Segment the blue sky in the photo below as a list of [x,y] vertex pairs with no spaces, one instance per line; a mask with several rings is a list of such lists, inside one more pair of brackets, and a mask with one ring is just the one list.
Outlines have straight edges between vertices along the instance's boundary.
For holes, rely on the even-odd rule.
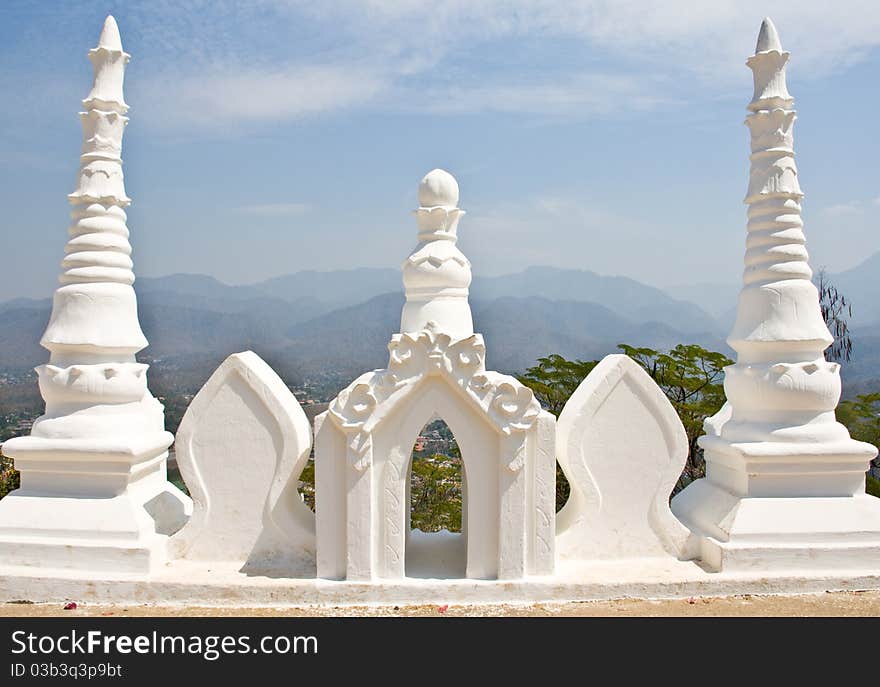
[[415,241],[416,183],[430,169],[441,166],[456,175],[461,188],[460,244],[479,274],[500,274],[538,263],[622,274],[659,286],[739,280],[744,239],[748,133],[743,124],[752,78],[743,61],[752,52],[762,16],[771,15],[792,58],[788,82],[799,112],[796,138],[811,262],[839,272],[879,250],[880,188],[880,4],[872,0],[827,2],[750,2],[447,1],[300,2],[293,0],[182,2],[28,2],[5,0],[0,6],[0,85],[6,101],[0,117],[0,243],[5,257],[0,275],[0,298],[49,295],[56,284],[80,148],[79,102],[89,90],[92,72],[85,54],[96,43],[105,14],[114,13],[131,60],[126,77],[126,98],[132,110],[123,148],[136,273],[149,277],[183,271],[210,274],[229,283],[244,283],[299,270],[399,265]]

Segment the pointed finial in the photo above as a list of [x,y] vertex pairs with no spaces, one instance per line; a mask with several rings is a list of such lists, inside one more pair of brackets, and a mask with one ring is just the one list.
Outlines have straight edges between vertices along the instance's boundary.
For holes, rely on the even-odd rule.
[[101,34],[98,43],[98,47],[109,50],[123,52],[119,29],[116,20],[112,15],[108,15],[105,20]]
[[124,70],[131,56],[123,51],[119,28],[113,15],[108,15],[105,20],[97,46],[88,51],[88,57],[92,63],[94,71],[94,80],[92,89],[82,104],[88,109],[100,108],[113,110],[123,115],[128,109],[123,94]]
[[746,60],[747,66],[754,71],[754,96],[747,108],[753,112],[763,109],[786,106],[790,107],[793,100],[787,89],[785,71],[790,54],[782,49],[778,33],[773,23],[769,18],[765,18],[761,25],[754,54]]
[[783,52],[781,44],[777,30],[773,23],[769,17],[765,17],[762,22],[759,33],[755,50],[755,54],[772,51]]
[[435,207],[439,206],[456,207],[459,200],[459,188],[456,180],[451,174],[441,169],[434,169],[423,178],[419,185],[418,198],[420,207]]

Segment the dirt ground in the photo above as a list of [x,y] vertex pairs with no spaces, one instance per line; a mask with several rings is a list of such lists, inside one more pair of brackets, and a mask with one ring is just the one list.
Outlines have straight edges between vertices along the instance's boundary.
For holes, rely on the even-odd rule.
[[79,603],[76,609],[65,610],[63,604],[39,604],[20,602],[0,604],[0,617],[48,617],[52,616],[75,617],[197,617],[376,616],[477,616],[486,617],[545,616],[598,617],[631,616],[663,617],[795,616],[880,616],[880,591],[840,592],[791,596],[761,596],[711,597],[657,600],[629,599],[602,601],[533,604],[451,605],[444,604],[406,606],[285,607],[225,608],[140,605],[108,606]]

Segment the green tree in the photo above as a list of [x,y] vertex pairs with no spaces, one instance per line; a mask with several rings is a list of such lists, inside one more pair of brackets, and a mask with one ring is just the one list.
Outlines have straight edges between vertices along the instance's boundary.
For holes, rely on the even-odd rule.
[[314,461],[311,457],[307,462],[300,475],[299,480],[299,492],[305,504],[314,512],[315,510],[315,465]]
[[0,453],[0,498],[2,498],[12,491],[20,487],[20,476],[18,471],[14,469],[13,460]]
[[[723,369],[734,362],[721,353],[711,351],[694,344],[681,344],[664,353],[650,348],[619,344],[618,348],[635,361],[651,376],[669,399],[682,421],[688,438],[689,452],[685,469],[676,487],[676,492],[705,473],[705,463],[696,440],[703,434],[703,421],[718,411],[725,402],[723,387]],[[599,361],[568,360],[556,354],[540,359],[518,379],[531,388],[542,405],[557,417],[573,392]],[[557,511],[568,500],[570,486],[557,464]]]
[[462,461],[442,454],[437,454],[428,458],[414,458],[412,462],[411,507],[411,527],[426,532],[434,532],[444,529],[454,532],[461,532],[462,510]]
[[519,377],[520,381],[531,389],[543,407],[557,417],[570,397],[584,378],[592,371],[599,361],[568,360],[556,353],[546,357],[539,358],[536,365],[527,369],[525,373]]
[[[837,419],[845,425],[854,439],[867,442],[880,447],[880,392],[860,395],[853,399],[841,402],[837,410]],[[868,493],[880,497],[880,481],[869,473],[866,479],[866,489]],[[880,469],[880,458],[873,460],[873,466]]]
[[854,399],[842,401],[837,410],[837,419],[848,428],[851,436],[855,439],[876,445],[880,444],[880,392],[858,396]]

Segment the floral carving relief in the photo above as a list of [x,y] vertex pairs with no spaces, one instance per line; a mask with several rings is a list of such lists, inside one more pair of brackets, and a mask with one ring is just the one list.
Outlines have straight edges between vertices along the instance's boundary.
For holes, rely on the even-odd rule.
[[[430,375],[441,375],[463,392],[464,396],[482,411],[497,429],[505,435],[530,429],[542,410],[532,391],[510,376],[485,370],[485,347],[482,336],[477,333],[462,339],[454,339],[447,334],[438,331],[435,323],[429,322],[425,330],[394,335],[389,344],[389,364],[387,369],[364,374],[340,393],[330,406],[329,415],[338,426],[349,435],[349,451],[357,470],[365,470],[371,462],[371,432],[395,403],[403,401],[422,379]],[[515,472],[522,467],[523,461],[515,459],[509,466]]]

